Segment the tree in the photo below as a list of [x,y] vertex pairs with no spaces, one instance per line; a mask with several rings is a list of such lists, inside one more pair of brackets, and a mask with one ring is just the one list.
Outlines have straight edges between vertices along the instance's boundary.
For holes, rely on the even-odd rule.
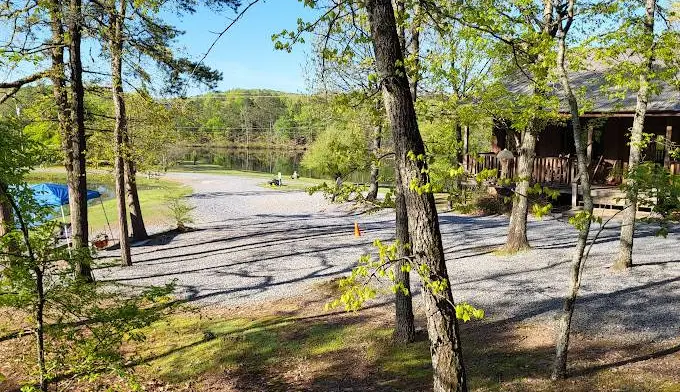
[[[1,16],[11,21],[16,28],[9,40],[7,53],[14,53],[13,58],[20,62],[24,60],[36,62],[49,54],[51,61],[50,70],[41,70],[28,77],[21,79],[6,86],[11,89],[4,97],[13,95],[23,85],[45,77],[50,77],[58,113],[57,118],[62,139],[69,189],[71,212],[73,245],[80,260],[77,272],[85,281],[93,281],[89,263],[86,192],[85,139],[83,100],[82,66],[80,55],[83,16],[81,0],[70,0],[68,4],[58,0],[51,0],[45,3],[31,1],[25,4],[19,5],[9,2],[7,6],[8,13]],[[39,34],[34,30],[44,22],[50,26],[50,35]],[[66,64],[64,58],[65,46],[69,49],[68,63],[69,79],[66,78]],[[12,46],[17,39],[22,43],[16,47]],[[67,87],[70,89],[71,97],[69,102]]]
[[366,107],[372,119],[372,131],[367,133],[369,147],[366,151],[370,156],[371,163],[366,200],[372,202],[376,200],[378,195],[380,168],[384,157],[383,124],[382,103],[378,95],[379,86],[375,82],[375,63],[366,32],[367,26],[366,15],[359,10],[350,2],[338,2],[326,18],[322,17],[314,32],[318,35],[313,62],[317,69],[316,82],[326,94],[335,94],[339,92],[347,99],[342,103],[354,107]]
[[441,282],[441,291],[425,284],[424,296],[434,375],[434,391],[467,391],[467,386],[455,308],[450,288],[433,194],[417,192],[413,187],[427,180],[423,172],[427,167],[426,161],[410,158],[424,156],[425,150],[419,131],[409,83],[404,67],[404,59],[398,36],[393,6],[390,0],[368,0],[364,4],[368,17],[375,55],[388,121],[392,130],[395,149],[396,164],[402,179],[401,190],[404,194],[408,213],[409,229],[413,256],[419,264],[426,266],[431,280]]
[[[645,0],[645,12],[642,31],[634,36],[639,40],[636,52],[642,56],[642,64],[639,74],[639,84],[636,102],[636,107],[631,130],[629,159],[628,170],[634,170],[641,160],[641,152],[643,148],[643,133],[648,101],[651,93],[650,88],[650,78],[653,72],[655,37],[654,27],[657,4],[656,0]],[[618,252],[614,265],[618,269],[624,269],[632,267],[632,255],[637,205],[636,197],[627,201],[628,205],[622,215],[622,222]]]
[[575,0],[567,0],[555,4],[549,11],[556,14],[555,18],[557,45],[557,62],[556,67],[563,93],[569,107],[570,116],[575,149],[577,157],[578,173],[583,196],[583,210],[570,220],[579,231],[577,241],[572,258],[572,264],[570,270],[570,285],[557,326],[556,353],[551,376],[553,380],[566,378],[567,360],[571,323],[585,261],[584,256],[593,217],[593,201],[591,193],[591,180],[588,168],[589,163],[587,153],[587,135],[582,130],[578,100],[572,89],[566,64],[567,46],[567,37],[575,18],[574,14]]
[[[448,20],[453,20],[497,42],[495,49],[497,56],[495,64],[499,72],[506,79],[490,90],[495,94],[513,81],[520,80],[528,83],[529,91],[525,94],[509,94],[506,89],[502,102],[511,104],[492,113],[496,119],[508,121],[519,154],[512,209],[506,242],[503,249],[511,253],[530,247],[527,237],[527,220],[529,204],[528,200],[537,138],[548,122],[556,116],[549,98],[548,73],[551,67],[546,55],[555,33],[548,9],[552,6],[550,1],[531,2],[519,1],[478,1],[452,4],[430,0],[424,0],[420,3],[425,7],[425,12],[439,23],[444,23]],[[500,105],[491,102],[488,107]]]
[[[397,31],[401,53],[404,65],[404,70],[410,78],[409,89],[414,106],[417,101],[418,94],[420,47],[420,20],[417,8],[410,26],[407,26],[409,19],[407,15],[407,6],[405,1],[399,0],[395,2],[398,19],[402,23],[397,23]],[[405,290],[396,290],[395,295],[395,328],[394,337],[396,341],[408,343],[415,340],[415,327],[412,298],[410,292],[410,272],[404,268],[405,261],[395,263],[393,269],[396,279],[396,284],[402,286]],[[406,185],[404,182],[397,157],[396,138],[393,137],[395,156],[395,240],[400,244],[398,256],[404,260],[412,256],[412,249],[406,197],[404,191]],[[410,33],[407,38],[407,30]]]
[[65,144],[65,150],[67,158],[67,182],[69,189],[69,196],[70,214],[72,225],[72,241],[73,247],[80,260],[76,273],[87,281],[93,281],[93,277],[90,264],[88,211],[87,204],[86,149],[85,121],[83,71],[81,53],[81,48],[84,17],[81,0],[69,0],[66,21],[67,28],[64,35],[69,51],[70,106],[68,110],[70,117],[70,125]]
[[[431,180],[439,185],[437,189],[449,193],[449,205],[452,209],[457,198],[462,198],[465,202],[465,195],[461,179],[466,175],[462,167],[467,156],[471,151],[480,151],[477,146],[487,150],[490,137],[492,107],[484,99],[484,93],[494,82],[491,67],[494,57],[492,41],[477,31],[453,20],[446,24],[436,24],[436,37],[429,44],[429,48],[423,58],[423,77],[431,94],[417,105],[419,119],[426,120],[420,122],[422,133],[429,151],[434,159],[431,165]],[[452,176],[452,167],[457,175]]]
[[[374,103],[372,114],[374,129],[372,134],[371,169],[367,201],[377,198],[380,160],[389,154],[383,154],[384,137],[383,132],[383,115],[378,114],[385,102],[376,96],[381,86],[378,82],[375,56],[370,44],[371,38],[368,27],[368,18],[364,10],[358,8],[354,2],[337,1],[332,3],[317,22],[299,25],[297,32],[287,33],[288,38],[295,42],[301,32],[318,30],[320,38],[319,58],[320,80],[325,89],[331,88],[352,92],[357,95],[360,103],[367,101]],[[419,75],[420,41],[420,14],[416,11],[412,17],[408,16],[406,1],[397,1],[398,36],[402,52],[411,54],[404,56],[404,70],[408,71],[411,81],[410,88],[414,103],[417,96]],[[412,342],[416,336],[410,291],[410,273],[404,270],[406,262],[401,261],[394,264],[393,271],[398,284],[403,290],[395,290],[395,324],[394,339],[399,342]],[[410,256],[410,241],[405,200],[401,191],[402,183],[399,170],[395,168],[395,194],[394,205],[395,211],[396,241],[401,244],[399,250],[402,260]],[[285,44],[277,42],[278,47],[290,50],[290,43]],[[315,27],[320,23],[322,27]]]
[[365,135],[366,129],[372,129],[369,121],[351,121],[350,118],[367,118],[359,115],[360,111],[338,109],[345,112],[339,115],[337,120],[329,124],[326,130],[322,131],[309,147],[302,160],[302,165],[308,169],[327,176],[344,178],[353,172],[367,168],[370,162],[366,153],[367,148]]
[[[112,92],[115,111],[114,141],[115,145],[115,189],[118,212],[120,245],[122,263],[125,267],[132,265],[130,250],[126,205],[126,180],[134,182],[134,177],[128,180],[125,169],[125,165],[130,165],[130,160],[125,164],[125,150],[129,144],[127,124],[127,116],[122,83],[123,31],[127,8],[127,0],[114,0],[108,5],[109,9],[110,30],[109,37],[109,50],[111,65]],[[142,220],[140,229],[146,234]],[[143,233],[138,233],[139,237]]]

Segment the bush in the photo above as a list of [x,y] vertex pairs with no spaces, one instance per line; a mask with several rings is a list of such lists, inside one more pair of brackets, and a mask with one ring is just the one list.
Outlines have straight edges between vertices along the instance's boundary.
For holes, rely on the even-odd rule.
[[477,210],[485,215],[497,215],[506,214],[510,212],[512,208],[511,202],[506,201],[506,198],[498,195],[483,194],[476,198],[475,203]]
[[464,214],[468,214],[497,215],[506,214],[510,212],[512,207],[511,201],[507,198],[501,195],[493,195],[481,189],[469,192],[466,198],[467,202],[463,203],[458,202],[453,204],[452,209],[457,212]]
[[194,223],[193,211],[195,207],[188,204],[183,198],[179,197],[171,197],[168,201],[168,208],[175,222],[177,229],[181,231],[187,231],[190,229],[185,225],[190,223]]

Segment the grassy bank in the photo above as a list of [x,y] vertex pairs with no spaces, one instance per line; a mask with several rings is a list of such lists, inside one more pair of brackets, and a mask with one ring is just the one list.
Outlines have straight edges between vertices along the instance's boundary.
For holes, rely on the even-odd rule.
[[[170,222],[167,204],[169,198],[186,196],[191,193],[191,189],[177,182],[155,178],[149,179],[139,174],[137,181],[141,206],[145,223],[149,226],[157,225],[162,226]],[[103,210],[99,200],[91,201],[88,210],[88,216],[91,234],[108,233],[107,217],[115,236],[117,236],[117,209],[115,200],[111,198],[115,189],[113,174],[102,170],[88,170],[88,189],[96,189],[101,186],[106,188],[109,197],[103,198]],[[66,172],[60,168],[48,168],[34,171],[27,176],[27,180],[31,183],[50,182],[62,184],[66,184]]]
[[[184,165],[173,167],[170,171],[179,172],[189,172],[228,175],[238,176],[257,179],[261,180],[260,186],[269,187],[268,183],[277,176],[274,174],[260,172],[237,170],[233,170],[225,169],[217,165],[203,164],[196,165]],[[318,185],[324,182],[330,183],[333,180],[327,180],[302,177],[295,179],[290,178],[290,174],[282,176],[283,185],[281,187],[275,186],[273,188],[281,190],[297,191],[304,190],[312,186]]]

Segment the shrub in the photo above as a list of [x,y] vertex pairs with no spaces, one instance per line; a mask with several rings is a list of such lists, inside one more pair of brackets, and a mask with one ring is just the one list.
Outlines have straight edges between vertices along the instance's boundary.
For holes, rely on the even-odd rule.
[[485,215],[498,215],[510,213],[512,206],[511,202],[508,202],[504,197],[497,195],[491,195],[486,193],[476,198],[474,202],[477,208],[477,210]]
[[187,224],[194,223],[193,211],[196,207],[192,206],[181,197],[171,197],[168,201],[168,208],[175,222],[177,229],[181,231],[186,231],[190,229],[185,225]]

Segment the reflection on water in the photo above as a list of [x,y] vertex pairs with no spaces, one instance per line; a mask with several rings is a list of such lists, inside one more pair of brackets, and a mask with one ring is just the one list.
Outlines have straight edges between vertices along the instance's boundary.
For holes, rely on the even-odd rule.
[[[182,159],[186,164],[207,164],[216,165],[229,170],[238,170],[251,171],[275,174],[281,172],[283,176],[290,176],[296,170],[300,176],[315,178],[330,179],[330,177],[304,168],[300,163],[305,151],[270,149],[246,149],[224,148],[190,148],[184,151]],[[365,184],[369,178],[369,170],[352,173],[346,180]],[[390,162],[385,162],[385,166],[381,169],[380,182],[389,182],[393,177],[393,170]]]

